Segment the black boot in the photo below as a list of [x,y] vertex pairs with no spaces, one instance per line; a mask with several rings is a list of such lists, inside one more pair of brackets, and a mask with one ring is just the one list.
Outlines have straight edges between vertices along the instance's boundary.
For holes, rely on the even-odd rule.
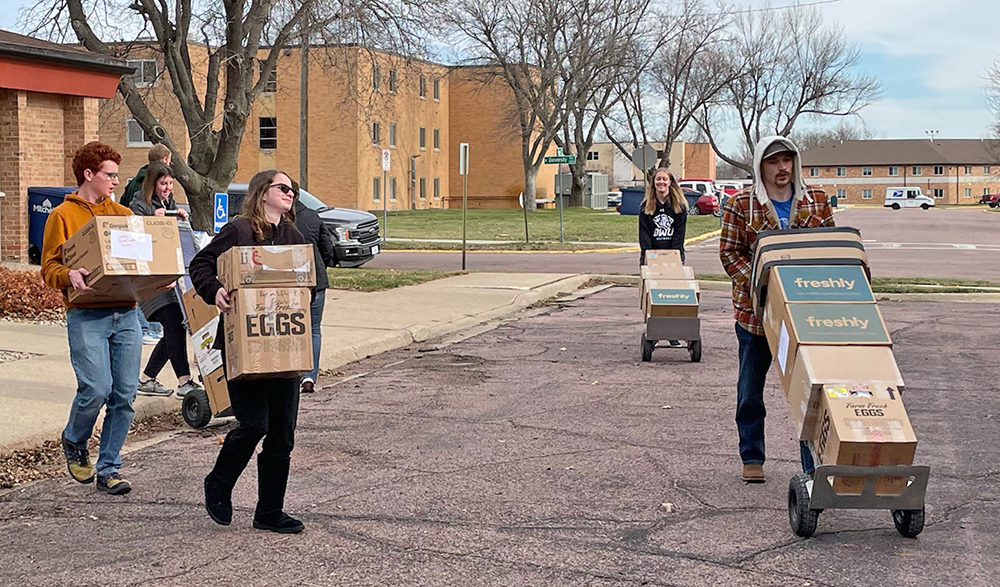
[[258,455],[258,476],[259,494],[252,527],[280,533],[298,533],[304,529],[303,523],[283,512],[283,504],[289,471],[290,458],[269,456],[262,454]]
[[211,472],[204,480],[205,498],[205,506],[208,514],[212,520],[221,525],[230,525],[232,518],[231,487],[227,488],[222,484],[213,480]]
[[227,525],[231,524],[233,511],[231,499],[233,489],[253,453],[256,442],[251,443],[247,441],[241,442],[238,434],[240,429],[235,429],[228,434],[214,466],[212,471],[207,475],[204,481],[206,510],[212,520],[221,525]]

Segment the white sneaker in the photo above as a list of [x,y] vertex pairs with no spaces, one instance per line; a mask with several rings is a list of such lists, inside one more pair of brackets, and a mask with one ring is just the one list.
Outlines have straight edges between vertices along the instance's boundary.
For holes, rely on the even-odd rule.
[[176,395],[178,398],[182,398],[190,392],[204,389],[192,379],[183,384],[179,385],[176,391]]
[[153,335],[148,333],[143,335],[142,340],[144,345],[156,345],[160,340]]

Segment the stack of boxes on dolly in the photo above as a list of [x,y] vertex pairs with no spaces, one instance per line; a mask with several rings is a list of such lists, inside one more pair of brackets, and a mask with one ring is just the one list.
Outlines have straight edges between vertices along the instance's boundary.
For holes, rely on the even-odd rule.
[[[760,233],[756,246],[752,277],[752,303],[765,331],[800,440],[810,442],[817,465],[912,465],[917,441],[901,399],[904,384],[893,355],[891,339],[871,290],[867,258],[857,229],[829,227]],[[906,477],[880,477],[874,484],[878,495],[897,495],[906,487]],[[861,494],[863,478],[839,477],[833,481],[833,490],[840,494]]]
[[220,318],[218,308],[202,300],[193,289],[187,289],[182,297],[198,365],[203,377],[212,415],[222,414],[230,405],[226,384],[227,379],[234,380],[282,376],[292,377],[312,369],[312,350],[310,306],[311,289],[317,283],[311,245],[261,245],[232,248],[218,258],[218,278],[230,296],[230,308],[223,317],[227,374],[223,374],[223,354],[213,348]]
[[644,312],[645,330],[641,339],[643,361],[649,362],[657,341],[664,340],[686,341],[692,361],[699,362],[701,358],[701,346],[699,310],[700,290],[692,268],[682,265],[680,254],[678,250],[650,250],[646,252],[645,264],[641,268],[641,289],[640,306]]

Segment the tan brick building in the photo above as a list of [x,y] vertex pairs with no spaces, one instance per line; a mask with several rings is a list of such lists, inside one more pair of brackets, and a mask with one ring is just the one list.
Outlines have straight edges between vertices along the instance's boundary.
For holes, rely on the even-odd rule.
[[0,190],[7,195],[0,200],[0,260],[26,263],[28,244],[28,188],[34,186],[76,186],[71,166],[73,153],[85,143],[97,139],[99,99],[113,97],[121,75],[130,71],[122,61],[0,30]]
[[933,141],[916,139],[903,140],[834,141],[802,152],[803,173],[808,184],[821,188],[830,196],[837,196],[839,202],[858,204],[868,203],[883,205],[886,187],[919,186],[922,192],[944,204],[976,204],[984,194],[997,193],[1000,188],[1000,150],[994,141],[974,139],[942,139]]
[[[633,165],[629,157],[623,154],[612,142],[600,142],[593,145],[587,155],[587,169],[608,175],[609,187],[613,189],[624,187],[641,186],[643,181],[641,171]],[[671,144],[669,155],[669,170],[679,180],[686,178],[701,178],[716,179],[716,156],[708,143],[690,143],[676,141]],[[649,144],[662,153],[665,146],[664,142],[654,142]]]

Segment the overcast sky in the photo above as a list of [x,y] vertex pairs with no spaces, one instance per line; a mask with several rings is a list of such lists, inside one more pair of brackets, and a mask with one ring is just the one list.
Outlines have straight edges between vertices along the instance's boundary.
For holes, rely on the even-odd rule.
[[[926,131],[936,129],[938,138],[980,138],[985,136],[992,119],[984,98],[984,74],[994,60],[1000,56],[1000,3],[996,0],[814,0],[801,3],[815,5],[823,12],[826,24],[839,23],[849,40],[859,45],[862,52],[860,68],[880,80],[884,88],[884,99],[861,112],[865,122],[880,138],[926,138]],[[0,28],[14,31],[19,8],[35,0],[0,0]],[[766,0],[735,0],[735,4],[752,8],[764,7]],[[773,8],[791,5],[793,0],[770,0]]]

